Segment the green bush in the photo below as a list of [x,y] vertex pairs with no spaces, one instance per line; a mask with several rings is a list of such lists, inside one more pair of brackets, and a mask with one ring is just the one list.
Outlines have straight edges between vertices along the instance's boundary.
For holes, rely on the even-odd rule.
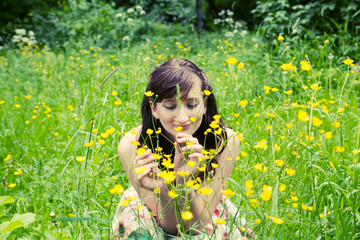
[[[119,47],[126,46],[134,37],[134,33],[142,22],[141,18],[145,13],[141,7],[128,8],[127,10],[120,8],[115,8],[114,4],[110,4],[99,1],[77,1],[69,0],[62,11],[55,11],[51,12],[45,17],[39,14],[34,17],[34,27],[40,38],[45,40],[51,47],[67,47],[69,46],[82,47],[94,45],[101,47]],[[44,29],[43,24],[49,27]]]
[[[332,42],[335,46],[340,48],[342,54],[356,54],[359,44],[360,19],[358,16],[360,13],[360,0],[348,1],[342,1],[338,0],[326,1],[325,0],[317,1],[285,0],[280,0],[272,1],[262,0],[257,2],[256,8],[252,11],[254,18],[258,24],[258,31],[265,41],[276,38],[279,35],[286,35],[295,38],[307,39],[322,36],[329,39],[339,39]],[[342,48],[346,45],[351,47],[351,49]],[[346,41],[347,45],[341,42],[338,41]]]

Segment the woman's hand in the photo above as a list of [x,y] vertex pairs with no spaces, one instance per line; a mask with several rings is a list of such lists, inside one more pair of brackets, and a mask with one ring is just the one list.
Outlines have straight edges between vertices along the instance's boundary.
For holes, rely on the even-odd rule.
[[139,183],[140,187],[144,188],[148,190],[152,191],[157,188],[163,188],[165,183],[163,179],[157,177],[157,173],[161,172],[155,159],[151,154],[151,150],[149,149],[144,152],[146,153],[141,155],[137,155],[135,159],[135,174],[137,175],[137,179]]
[[[203,158],[204,156],[202,153],[203,147],[200,143],[199,145],[198,139],[194,137],[191,135],[184,133],[178,133],[175,140],[176,144],[176,150],[174,160],[175,165],[175,169],[177,172],[180,168],[181,170],[179,171],[187,171],[191,174],[197,172],[197,168],[199,164],[199,158]],[[195,166],[189,166],[189,161],[195,162]]]

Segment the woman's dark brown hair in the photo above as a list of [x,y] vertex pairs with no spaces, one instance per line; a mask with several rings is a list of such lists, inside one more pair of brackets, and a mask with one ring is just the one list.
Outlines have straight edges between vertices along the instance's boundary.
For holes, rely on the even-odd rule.
[[[160,122],[155,120],[152,114],[151,104],[155,105],[165,99],[173,98],[177,93],[177,85],[180,87],[181,98],[186,98],[194,82],[197,78],[201,81],[202,91],[205,90],[212,91],[207,75],[196,65],[190,61],[185,59],[169,59],[169,60],[155,67],[149,76],[149,81],[146,90],[155,93],[150,97],[144,95],[141,108],[142,116],[142,129],[140,139],[139,138],[140,145],[146,145],[150,148],[162,147],[165,154],[171,154],[174,149],[174,145],[163,133],[163,128]],[[207,110],[205,115],[203,116],[201,124],[199,128],[193,135],[199,142],[206,149],[217,149],[222,143],[226,143],[227,136],[225,129],[220,136],[215,134],[212,128],[212,132],[208,133],[205,140],[204,132],[209,128],[210,123],[214,120],[213,116],[218,114],[215,97],[213,93],[209,95],[207,96],[204,95],[204,104],[206,104]],[[146,133],[147,129],[153,129],[154,133],[150,136]],[[226,127],[220,118],[219,125],[223,129]],[[162,134],[154,134],[157,129],[162,128]],[[222,150],[225,149],[223,145]]]

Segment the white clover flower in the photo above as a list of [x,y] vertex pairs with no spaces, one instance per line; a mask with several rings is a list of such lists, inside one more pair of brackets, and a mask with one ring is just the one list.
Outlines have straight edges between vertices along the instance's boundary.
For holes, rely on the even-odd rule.
[[132,18],[128,18],[127,21],[129,23],[133,22],[133,19]]
[[221,16],[225,14],[225,11],[223,10],[219,12],[220,17]]
[[225,35],[225,37],[232,37],[235,35],[231,32],[226,32]]
[[219,19],[214,19],[214,24],[216,25],[220,23],[222,21]]
[[146,12],[143,10],[141,10],[140,13],[140,15],[144,15]]
[[133,8],[129,8],[128,10],[127,8],[127,13],[131,13],[135,11],[134,10]]
[[124,36],[122,40],[125,41],[129,41],[130,39],[130,37],[128,36]]
[[139,6],[137,6],[134,8],[138,11],[142,11],[142,7],[138,5]]
[[22,42],[27,43],[28,43],[29,39],[29,37],[28,39],[25,35],[25,37],[22,37],[21,40]]
[[119,18],[123,16],[123,14],[122,13],[118,13],[114,16],[118,18]]
[[15,33],[19,35],[26,35],[26,30],[24,29],[15,29]]
[[234,13],[230,10],[227,10],[227,15],[229,16],[233,16]]
[[30,30],[28,33],[30,37],[34,37],[35,33],[34,32]]

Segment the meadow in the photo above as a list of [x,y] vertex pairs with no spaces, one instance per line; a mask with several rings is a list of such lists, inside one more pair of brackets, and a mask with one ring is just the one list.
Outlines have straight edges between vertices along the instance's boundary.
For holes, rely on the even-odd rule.
[[170,58],[186,58],[198,64],[209,76],[222,118],[226,124],[234,129],[241,143],[229,185],[234,194],[230,197],[260,239],[360,239],[360,183],[359,179],[360,99],[360,75],[357,59],[338,54],[334,39],[317,38],[319,48],[314,48],[304,41],[295,45],[290,38],[279,36],[266,45],[254,34],[226,38],[216,34],[206,34],[199,38],[195,35],[184,37],[158,38],[119,49],[102,49],[96,46],[78,50],[72,48],[58,53],[46,47],[35,46],[1,50],[0,59],[0,171],[3,184],[0,191],[0,239],[108,239],[111,235],[111,222],[120,198],[120,185],[125,189],[130,185],[117,156],[117,144],[123,135],[141,123],[140,106],[145,90],[148,75],[154,66]]

